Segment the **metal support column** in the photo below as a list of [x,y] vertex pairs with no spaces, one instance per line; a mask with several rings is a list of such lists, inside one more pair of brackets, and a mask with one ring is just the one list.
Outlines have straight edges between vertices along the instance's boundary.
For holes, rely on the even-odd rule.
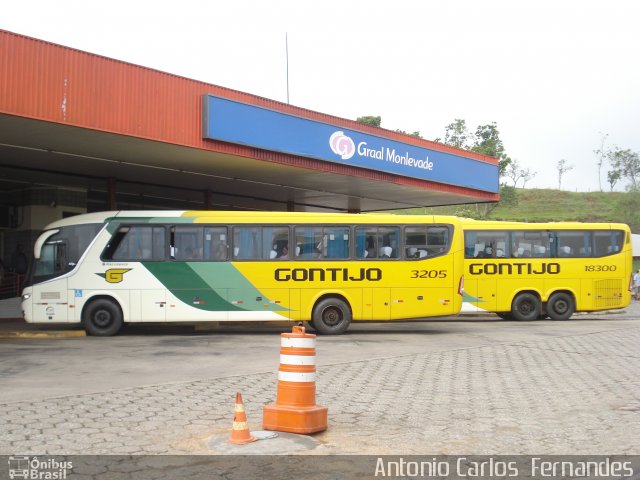
[[204,191],[204,209],[207,210],[213,210],[213,192],[209,189],[208,189]]
[[107,181],[107,187],[106,210],[117,210],[117,185],[115,177],[110,177]]

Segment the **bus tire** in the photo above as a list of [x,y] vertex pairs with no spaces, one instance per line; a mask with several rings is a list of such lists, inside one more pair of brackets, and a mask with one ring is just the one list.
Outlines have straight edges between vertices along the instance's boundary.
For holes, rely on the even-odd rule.
[[348,328],[351,322],[351,311],[349,305],[344,301],[338,298],[333,297],[326,298],[317,303],[312,314],[311,324],[318,333],[328,335],[336,335],[344,333]]
[[123,318],[121,310],[118,304],[111,300],[104,298],[92,301],[85,308],[82,316],[85,329],[88,335],[95,336],[113,336],[119,331],[123,323]]
[[541,312],[541,304],[537,296],[531,293],[524,292],[517,295],[513,300],[511,313],[516,320],[521,321],[528,321],[537,320]]
[[563,292],[556,292],[550,296],[546,306],[546,310],[550,318],[554,320],[565,320],[570,318],[575,311],[575,303],[573,298],[570,294]]

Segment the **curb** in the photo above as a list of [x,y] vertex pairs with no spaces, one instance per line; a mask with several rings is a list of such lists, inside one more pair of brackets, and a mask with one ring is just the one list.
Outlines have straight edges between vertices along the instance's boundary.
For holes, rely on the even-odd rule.
[[0,332],[0,339],[12,339],[35,338],[60,338],[83,337],[87,336],[85,330],[53,330],[51,331],[8,331]]

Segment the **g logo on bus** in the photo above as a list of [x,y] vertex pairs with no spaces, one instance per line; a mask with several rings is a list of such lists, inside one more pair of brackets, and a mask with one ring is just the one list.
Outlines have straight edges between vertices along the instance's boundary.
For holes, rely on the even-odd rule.
[[104,278],[107,282],[112,283],[118,283],[122,282],[124,274],[132,269],[110,269],[103,273],[98,273],[96,274]]

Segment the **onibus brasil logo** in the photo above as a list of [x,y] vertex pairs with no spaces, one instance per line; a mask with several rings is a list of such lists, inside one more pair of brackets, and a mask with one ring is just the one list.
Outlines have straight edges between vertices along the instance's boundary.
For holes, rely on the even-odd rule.
[[18,478],[32,479],[65,480],[73,467],[72,461],[60,461],[53,458],[38,459],[38,457],[20,456],[11,456],[8,458],[9,474],[11,480]]

